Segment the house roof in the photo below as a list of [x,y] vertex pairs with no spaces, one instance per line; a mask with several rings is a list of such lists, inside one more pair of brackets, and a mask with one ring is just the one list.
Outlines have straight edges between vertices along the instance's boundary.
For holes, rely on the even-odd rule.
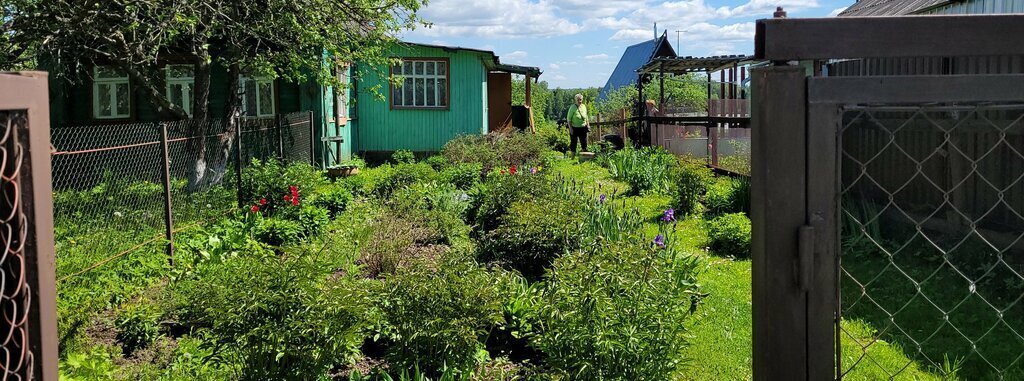
[[492,51],[472,48],[426,44],[422,43],[401,42],[401,44],[441,49],[448,52],[465,51],[479,53],[486,55],[489,57],[484,66],[489,70],[505,72],[524,75],[528,75],[534,78],[538,77],[544,72],[538,67],[507,64],[501,63],[499,57]]
[[637,70],[646,64],[652,59],[656,57],[669,57],[677,55],[667,39],[667,33],[663,33],[661,37],[630,46],[626,49],[611,75],[598,95],[598,99],[605,99],[609,93],[622,87],[634,84],[638,78]]
[[753,60],[753,56],[743,55],[725,55],[721,56],[699,57],[663,57],[655,58],[640,68],[638,72],[643,74],[659,72],[663,73],[682,74],[693,72],[718,71],[735,65]]
[[841,17],[888,16],[906,15],[915,14],[950,2],[950,0],[858,0],[858,1],[837,15]]

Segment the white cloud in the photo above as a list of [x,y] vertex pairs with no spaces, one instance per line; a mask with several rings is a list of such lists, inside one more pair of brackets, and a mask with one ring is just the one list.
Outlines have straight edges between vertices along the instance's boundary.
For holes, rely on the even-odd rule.
[[522,63],[524,59],[528,56],[528,53],[524,51],[514,51],[501,56],[500,57],[501,61],[503,62],[516,64],[517,63]]
[[794,11],[798,11],[811,8],[815,8],[819,6],[817,0],[751,0],[747,3],[731,9],[726,7],[718,8],[725,18],[746,17],[751,17],[751,16],[763,18],[770,17],[777,7],[781,6],[790,12]]
[[556,63],[551,63],[550,65],[549,63],[549,68],[553,70],[558,70],[562,67]]
[[600,53],[602,54],[588,55],[582,58],[589,60],[603,60],[609,58],[608,54]]
[[846,7],[840,7],[842,8],[837,8],[830,12],[826,17],[835,17],[839,15],[839,13],[840,13],[846,9],[848,8]]
[[562,12],[567,14],[586,18],[610,16],[616,15],[624,12],[625,10],[634,9],[645,6],[648,1],[642,0],[605,0],[601,1],[583,0],[550,0],[550,2]]
[[549,77],[552,79],[550,80],[558,81],[562,81],[568,79],[564,76],[562,75],[556,75]]
[[530,1],[483,2],[472,0],[433,0],[419,13],[422,18],[433,24],[430,28],[416,30],[413,34],[433,37],[444,36],[502,38],[545,37],[559,35],[569,35],[577,33],[582,29],[580,25],[558,14],[558,8],[547,1],[534,2]]
[[585,46],[582,44],[574,44],[572,47],[577,49],[582,48]]

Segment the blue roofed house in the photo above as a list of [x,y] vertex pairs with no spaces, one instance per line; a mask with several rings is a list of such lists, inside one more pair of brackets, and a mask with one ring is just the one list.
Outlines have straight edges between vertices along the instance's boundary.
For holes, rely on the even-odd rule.
[[637,70],[649,62],[651,59],[659,57],[675,57],[676,53],[667,38],[667,31],[660,37],[630,46],[626,49],[604,87],[600,91],[598,97],[599,101],[607,98],[608,94],[623,87],[633,85],[637,82],[638,76]]

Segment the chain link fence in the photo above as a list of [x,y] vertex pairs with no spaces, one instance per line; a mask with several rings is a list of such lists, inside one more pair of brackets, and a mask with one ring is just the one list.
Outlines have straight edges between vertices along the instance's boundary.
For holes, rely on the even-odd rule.
[[[891,379],[907,379],[910,368],[922,366],[944,378],[1014,380],[1024,377],[1024,273],[1024,104],[958,103],[952,104],[850,106],[843,112],[841,132],[841,202],[840,311],[844,323],[837,325],[840,346],[839,371],[841,377],[853,371]],[[881,342],[895,343],[912,360],[898,361],[875,350]]]
[[236,207],[238,191],[237,172],[253,159],[311,162],[313,123],[307,111],[270,119],[240,119],[238,123],[242,138],[238,139],[221,120],[202,121],[190,120],[159,123],[143,123],[53,128],[52,153],[55,226],[59,283],[102,281],[103,275],[91,276],[90,271],[103,266],[132,265],[155,273],[162,271],[162,263],[131,258],[134,253],[162,251],[174,231],[197,225],[228,213]]

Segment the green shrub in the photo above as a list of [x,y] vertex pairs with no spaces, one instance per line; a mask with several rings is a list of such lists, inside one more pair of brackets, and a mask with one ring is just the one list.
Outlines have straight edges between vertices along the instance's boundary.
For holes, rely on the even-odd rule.
[[298,242],[303,235],[304,230],[303,226],[300,222],[275,216],[260,219],[253,228],[253,235],[259,241],[272,246],[281,246]]
[[647,147],[639,149],[629,148],[612,152],[613,153],[601,156],[600,162],[608,168],[614,178],[630,185],[630,194],[637,195],[651,193],[666,193],[670,182],[671,171],[677,159],[660,147]]
[[424,161],[437,171],[441,171],[445,168],[451,164],[445,156],[441,155],[431,155]]
[[541,154],[547,150],[545,143],[536,135],[520,132],[505,134],[493,134],[481,136],[470,135],[457,138],[450,141],[442,149],[441,153],[450,163],[473,163],[480,164],[487,173],[493,168],[513,165],[524,166],[538,162]]
[[104,380],[114,379],[117,368],[113,361],[109,348],[102,346],[90,348],[87,352],[69,354],[65,360],[60,362],[59,366],[60,380],[81,381]]
[[550,195],[544,198],[519,201],[512,204],[507,214],[500,219],[500,225],[495,229],[486,233],[480,241],[480,260],[488,262],[494,262],[504,267],[516,270],[529,280],[538,280],[555,259],[568,251],[576,249],[579,245],[583,213],[582,207],[578,204],[557,195]]
[[725,214],[708,222],[709,247],[712,252],[720,255],[741,258],[746,258],[750,256],[751,230],[751,224],[749,218],[745,215],[741,213]]
[[402,164],[411,164],[416,162],[415,156],[413,152],[409,150],[396,150],[392,155],[392,159],[395,163]]
[[376,318],[374,304],[368,291],[371,286],[351,277],[327,277],[333,270],[304,255],[283,256],[241,256],[228,259],[221,263],[200,266],[195,277],[172,283],[170,287],[181,324],[194,332],[207,332],[218,353],[229,353],[240,363],[241,379],[322,379],[336,366],[349,363],[360,355],[359,347]]
[[443,169],[440,173],[438,177],[441,182],[454,185],[456,189],[465,191],[471,189],[481,181],[481,175],[483,170],[481,165],[477,163],[459,163]]
[[130,303],[118,310],[114,322],[117,333],[117,338],[126,354],[131,354],[155,341],[160,335],[159,328],[160,310],[142,299],[135,303]]
[[533,346],[543,352],[546,364],[574,380],[671,380],[683,362],[682,351],[686,344],[686,322],[699,300],[695,274],[697,262],[693,257],[679,255],[668,249],[656,249],[648,240],[631,239],[614,243],[601,243],[585,247],[583,251],[573,252],[557,259],[543,290],[539,322],[541,326],[532,337]]
[[302,236],[307,239],[312,237],[321,233],[330,222],[330,213],[327,209],[310,204],[305,204],[300,207],[297,220],[302,228]]
[[568,131],[566,128],[560,128],[557,124],[549,122],[550,123],[539,123],[537,129],[537,133],[541,139],[551,150],[559,152],[566,152],[568,149],[570,141]]
[[675,204],[676,210],[682,214],[688,214],[698,212],[701,198],[707,193],[709,185],[714,181],[714,176],[712,170],[702,163],[681,159],[673,173],[674,181]]
[[427,373],[435,374],[445,367],[467,372],[489,359],[483,341],[492,327],[503,321],[502,308],[502,295],[500,291],[501,275],[479,268],[471,259],[449,256],[436,270],[420,267],[411,267],[399,272],[382,283],[382,292],[379,306],[386,320],[385,337],[391,343],[387,346],[388,362],[399,369],[412,368],[417,365]]
[[728,213],[749,213],[750,207],[750,181],[746,178],[737,178],[721,177],[708,188],[705,201],[706,205],[706,211],[709,216],[717,216]]
[[474,188],[471,197],[471,203],[466,220],[471,222],[478,237],[498,227],[502,219],[513,204],[518,200],[541,197],[554,192],[554,182],[543,175],[501,175],[491,173],[481,185]]
[[345,186],[337,184],[333,184],[320,189],[312,196],[310,201],[313,205],[327,210],[331,218],[335,218],[339,214],[344,211],[352,199],[352,192]]
[[469,204],[467,194],[457,189],[450,183],[426,182],[416,184],[402,190],[395,194],[388,203],[391,208],[391,213],[425,227],[440,234],[441,240],[431,243],[450,244],[454,241],[468,236],[468,228],[464,221]]
[[435,170],[429,165],[425,163],[410,164],[404,163],[390,167],[378,181],[373,186],[373,193],[379,197],[384,198],[388,198],[396,191],[419,182],[427,181],[434,178],[437,174]]
[[285,166],[274,159],[265,162],[255,159],[245,169],[242,173],[242,196],[244,201],[251,204],[259,204],[261,199],[267,199],[267,204],[260,208],[271,210],[278,207],[288,205],[290,201],[284,200],[283,196],[289,195],[291,186],[296,186],[301,199],[329,183],[323,172],[306,163],[292,163]]

